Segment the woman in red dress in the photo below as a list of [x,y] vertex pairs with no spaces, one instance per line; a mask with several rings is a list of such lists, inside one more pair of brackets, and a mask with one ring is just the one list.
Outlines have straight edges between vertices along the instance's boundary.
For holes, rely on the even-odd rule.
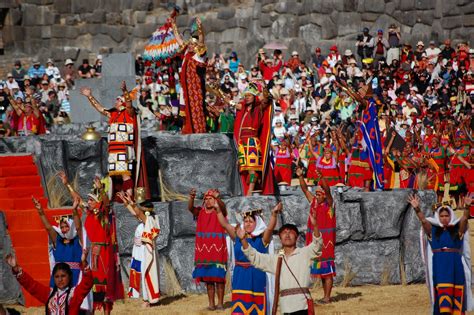
[[[226,232],[219,222],[216,210],[216,202],[225,217],[227,216],[226,207],[219,197],[220,194],[218,190],[210,190],[205,193],[204,198],[204,206],[194,207],[194,201],[196,194],[196,190],[192,188],[189,200],[188,209],[197,221],[196,230],[195,252],[193,277],[196,282],[205,282],[209,301],[209,310],[224,309],[223,302],[225,285],[227,261],[228,257],[226,237]],[[215,301],[215,295],[217,289],[218,304],[216,308]]]
[[288,147],[288,143],[285,138],[281,143],[279,148],[276,148],[275,157],[275,165],[274,172],[277,183],[284,182],[291,186],[292,174],[292,170],[291,168],[293,159],[293,155],[290,148]]
[[311,180],[315,181],[317,177],[317,174],[316,163],[318,159],[322,154],[322,145],[317,141],[316,137],[311,137],[310,141],[309,142],[309,156],[307,176],[306,177]]
[[337,158],[333,154],[333,149],[329,146],[325,146],[323,156],[321,156],[317,159],[316,166],[317,170],[321,173],[323,178],[326,180],[328,186],[330,187],[342,182],[337,162]]

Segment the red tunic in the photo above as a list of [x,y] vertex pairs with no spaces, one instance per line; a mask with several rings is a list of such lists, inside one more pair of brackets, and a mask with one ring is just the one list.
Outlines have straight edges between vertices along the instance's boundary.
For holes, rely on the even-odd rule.
[[228,255],[226,241],[226,233],[224,229],[220,224],[217,217],[217,213],[214,211],[207,212],[204,207],[198,207],[195,247],[195,258],[194,260],[195,268],[193,272],[193,278],[198,282],[225,282],[226,268]]
[[284,150],[277,150],[275,157],[275,163],[274,172],[277,183],[284,182],[290,185],[291,184],[292,176],[291,163],[292,165],[292,157],[289,149]]
[[[64,303],[68,303],[68,307],[69,315],[79,314],[81,304],[93,286],[93,281],[92,272],[83,272],[81,282],[71,291],[69,299]],[[51,288],[45,286],[33,279],[30,275],[23,271],[17,278],[18,281],[24,289],[42,303],[46,304],[51,293]],[[50,302],[49,308],[54,307],[60,314],[64,314],[65,310],[64,304],[57,305],[53,305],[55,301],[53,298]]]
[[[428,182],[427,189],[435,189],[435,190],[439,189],[444,190],[444,184],[445,164],[446,156],[444,147],[439,147],[435,149],[428,149],[428,152],[431,153],[432,158],[438,166],[439,170],[437,172],[431,168],[428,169]],[[438,187],[434,187],[437,182]]]
[[[316,212],[317,224],[323,240],[322,249],[322,255],[314,260],[311,270],[312,275],[316,275],[324,277],[333,276],[335,275],[334,261],[335,257],[336,229],[336,218],[334,209],[326,202],[317,205],[316,197],[314,197],[311,206],[310,211],[311,213]],[[313,226],[309,217],[308,219],[307,226],[308,227],[306,235],[306,246],[312,242],[313,232]],[[317,271],[319,270],[323,270],[323,272]]]
[[356,187],[365,187],[364,182],[372,179],[372,174],[369,163],[368,159],[362,159],[360,156],[360,149],[353,149],[349,165],[348,172],[348,182],[349,186]]
[[319,157],[316,163],[316,167],[318,171],[320,171],[322,175],[326,181],[328,185],[329,186],[333,186],[339,183],[343,183],[340,177],[340,173],[338,168],[336,159],[333,157],[328,161],[326,161],[323,157]]
[[458,153],[454,155],[448,152],[448,165],[450,169],[449,173],[450,175],[450,190],[457,190],[459,185],[464,183],[468,168],[461,161],[458,156],[461,156],[464,160],[468,161],[469,149],[467,146],[462,147],[453,149]]

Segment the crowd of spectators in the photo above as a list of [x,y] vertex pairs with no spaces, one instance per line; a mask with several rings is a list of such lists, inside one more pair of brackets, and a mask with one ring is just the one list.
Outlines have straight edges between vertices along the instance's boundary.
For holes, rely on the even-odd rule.
[[[417,153],[432,150],[428,140],[434,134],[446,151],[455,150],[455,136],[462,134],[463,144],[469,146],[472,142],[471,114],[474,101],[473,51],[465,41],[453,45],[448,38],[441,43],[432,40],[427,43],[419,41],[414,49],[408,42],[404,42],[396,25],[392,25],[386,30],[379,29],[373,36],[366,27],[357,38],[353,51],[347,48],[343,53],[335,44],[326,52],[317,46],[308,60],[301,60],[298,51],[292,51],[287,60],[281,50],[259,50],[252,66],[245,68],[235,51],[227,56],[216,54],[208,56],[206,75],[206,107],[209,132],[231,133],[233,129],[234,105],[243,100],[243,92],[251,82],[263,83],[274,101],[272,147],[276,152],[283,142],[291,148],[294,161],[308,164],[314,151],[321,156],[324,147],[330,146],[350,160],[351,148],[358,144],[357,125],[363,106],[347,92],[370,88],[377,106],[381,136],[386,144],[396,135],[385,154],[394,156],[396,168],[404,167],[400,156],[414,157]],[[35,115],[43,116],[47,127],[52,124],[67,122],[69,109],[68,93],[77,79],[101,76],[101,56],[92,67],[86,59],[76,70],[72,61],[68,59],[60,71],[50,59],[45,66],[36,61],[27,71],[18,61],[0,88],[0,133],[5,135],[26,134],[19,129],[11,130],[13,113],[22,114],[11,106],[8,96],[12,97],[18,108],[28,109],[30,103]],[[135,62],[136,76],[136,103],[142,119],[155,120],[162,130],[179,130],[183,124],[180,112],[184,102],[180,97],[179,74],[179,62],[174,61],[158,65],[147,62],[138,54]],[[447,156],[443,164],[449,168]],[[469,154],[465,158],[469,161],[471,154],[468,147]],[[406,154],[400,152],[409,147]]]

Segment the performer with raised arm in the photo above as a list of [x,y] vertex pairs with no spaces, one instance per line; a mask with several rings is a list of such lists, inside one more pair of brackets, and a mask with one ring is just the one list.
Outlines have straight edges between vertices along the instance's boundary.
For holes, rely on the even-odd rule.
[[133,216],[135,216],[140,222],[136,229],[135,233],[130,272],[129,297],[138,298],[141,291],[143,296],[144,306],[148,307],[152,304],[157,303],[160,297],[159,282],[158,257],[157,257],[155,241],[160,231],[160,227],[158,218],[154,212],[154,207],[152,202],[137,198],[136,203],[126,194],[122,192],[118,192],[118,197],[121,198],[125,206]]
[[445,203],[434,204],[434,217],[426,217],[420,208],[420,198],[416,195],[410,195],[407,202],[412,206],[422,226],[423,234],[421,241],[422,247],[422,257],[426,267],[426,281],[429,288],[433,314],[461,314],[474,309],[471,287],[471,261],[468,226],[469,212],[469,207],[472,201],[472,197],[468,196],[463,200],[466,207],[461,218],[457,218],[450,206]]
[[265,194],[274,194],[273,176],[269,158],[271,135],[272,109],[268,91],[264,89],[261,95],[256,84],[250,83],[243,93],[245,98],[242,102],[236,105],[237,112],[234,124],[234,139],[238,147],[238,158],[239,168],[244,195],[250,196],[257,187]]
[[[82,253],[82,227],[81,220],[77,211],[77,207],[79,206],[79,200],[75,198],[73,206],[73,219],[66,217],[61,217],[58,226],[52,226],[48,220],[41,205],[38,200],[32,197],[32,201],[49,236],[52,246],[51,253],[53,257],[50,257],[51,263],[51,267],[59,263],[65,263],[69,265],[73,274],[72,283],[73,287],[78,284],[81,268],[80,266]],[[54,278],[51,276],[50,286],[54,287]]]
[[[228,223],[217,202],[216,204],[217,216],[220,224],[227,232],[229,236],[234,242],[234,248],[235,266],[233,271],[232,284],[232,303],[231,314],[266,314],[269,306],[269,301],[272,297],[267,295],[267,278],[264,272],[250,265],[249,261],[242,252],[242,244],[240,240],[236,235],[236,228]],[[243,221],[240,225],[240,229],[244,230],[246,234],[246,240],[255,249],[260,253],[269,253],[269,246],[273,236],[273,231],[277,222],[278,215],[282,210],[282,204],[280,201],[272,210],[272,214],[268,227],[263,220],[261,209],[242,211],[241,214]]]
[[65,176],[61,179],[70,192],[73,199],[78,199],[80,204],[86,212],[86,218],[84,222],[84,244],[90,244],[91,250],[90,264],[94,279],[93,294],[93,307],[94,311],[103,309],[105,314],[109,314],[112,310],[114,301],[124,298],[124,290],[121,278],[116,233],[115,216],[110,205],[110,200],[104,185],[97,176],[94,180],[94,184],[92,192],[88,194],[87,202],[84,202],[80,196],[67,181],[67,177]]
[[94,285],[92,272],[89,267],[86,260],[87,254],[86,250],[81,256],[83,278],[78,285],[73,285],[73,275],[70,266],[65,263],[59,263],[55,265],[51,275],[54,280],[54,284],[52,288],[47,287],[33,279],[33,277],[22,269],[18,264],[15,256],[11,255],[6,256],[6,261],[11,268],[14,275],[22,287],[39,301],[45,305],[45,315],[75,315],[80,313],[80,307],[82,302]]
[[275,273],[275,296],[272,314],[276,314],[276,308],[279,304],[281,314],[308,314],[313,307],[313,301],[309,289],[311,285],[310,268],[314,259],[321,256],[322,238],[318,228],[317,218],[315,213],[311,213],[310,218],[313,229],[313,237],[311,243],[302,248],[297,248],[296,243],[299,233],[297,227],[292,224],[284,224],[279,230],[279,237],[281,241],[282,247],[278,254],[268,254],[260,253],[248,243],[244,229],[238,228],[236,234],[242,244],[242,251],[253,266],[265,272]]
[[303,176],[303,169],[299,167],[296,171],[301,188],[310,204],[310,215],[308,219],[308,228],[306,236],[306,244],[312,243],[312,232],[314,228],[312,225],[311,215],[316,215],[319,228],[321,232],[323,245],[322,254],[315,259],[311,267],[311,276],[314,278],[321,278],[323,285],[324,297],[319,303],[329,303],[331,300],[331,293],[333,285],[333,278],[336,274],[335,265],[335,255],[336,231],[336,217],[331,194],[330,189],[321,173],[317,170],[318,182],[322,185],[316,187],[315,195],[312,195],[308,188]]
[[[217,210],[217,204],[224,217],[227,216],[226,206],[220,198],[220,192],[216,189],[210,189],[204,195],[204,201],[203,206],[194,207],[194,201],[196,194],[196,190],[192,189],[190,193],[188,204],[188,209],[193,215],[197,222],[196,227],[195,255],[193,277],[196,282],[205,282],[209,301],[209,310],[224,309],[223,303],[225,286],[226,268],[228,257],[227,245],[225,237],[225,230],[219,223],[216,208]],[[216,308],[215,299],[215,293],[217,289],[218,304]]]
[[[141,148],[141,140],[139,130],[140,119],[133,105],[124,80],[121,86],[124,95],[117,97],[113,108],[109,109],[105,109],[94,97],[90,88],[84,86],[81,90],[81,94],[87,97],[92,106],[100,113],[109,118],[108,145],[108,175],[115,179],[113,185],[115,191],[125,191],[129,196],[133,196],[133,189],[135,186],[148,188],[148,183],[146,173],[146,166],[143,152]],[[117,176],[121,177],[121,182],[117,181]]]
[[183,60],[180,72],[180,83],[183,94],[185,106],[185,123],[182,130],[183,134],[198,133],[207,133],[206,127],[205,94],[205,74],[207,63],[205,56],[207,50],[204,39],[204,33],[201,20],[197,17],[193,26],[195,28],[194,33],[189,41],[185,42],[180,34],[176,25],[175,16],[170,20],[174,35],[180,47],[180,51],[184,52]]

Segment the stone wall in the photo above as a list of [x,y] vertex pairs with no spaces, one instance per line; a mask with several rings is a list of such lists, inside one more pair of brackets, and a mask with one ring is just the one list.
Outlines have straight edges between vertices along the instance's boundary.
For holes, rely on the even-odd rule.
[[[379,27],[385,30],[392,22],[400,25],[403,41],[414,43],[419,40],[435,39],[441,41],[449,37],[456,41],[463,40],[474,42],[474,2],[465,0],[436,1],[432,0],[288,0],[284,1],[266,0],[179,0],[175,2],[184,9],[177,21],[182,30],[189,25],[191,17],[197,15],[203,18],[209,52],[228,53],[234,48],[247,65],[253,62],[255,52],[267,42],[275,40],[284,42],[291,48],[299,51],[305,59],[316,45],[326,49],[335,42],[342,49],[350,48],[354,50],[356,35],[367,25],[373,35]],[[141,52],[146,41],[158,25],[162,25],[170,13],[163,2],[158,0],[112,0],[106,1],[84,0],[24,0],[7,2],[8,11],[3,30],[3,38],[7,52],[10,56],[37,55],[44,61],[48,56],[62,62],[65,58],[80,59],[92,53],[127,52]]]

